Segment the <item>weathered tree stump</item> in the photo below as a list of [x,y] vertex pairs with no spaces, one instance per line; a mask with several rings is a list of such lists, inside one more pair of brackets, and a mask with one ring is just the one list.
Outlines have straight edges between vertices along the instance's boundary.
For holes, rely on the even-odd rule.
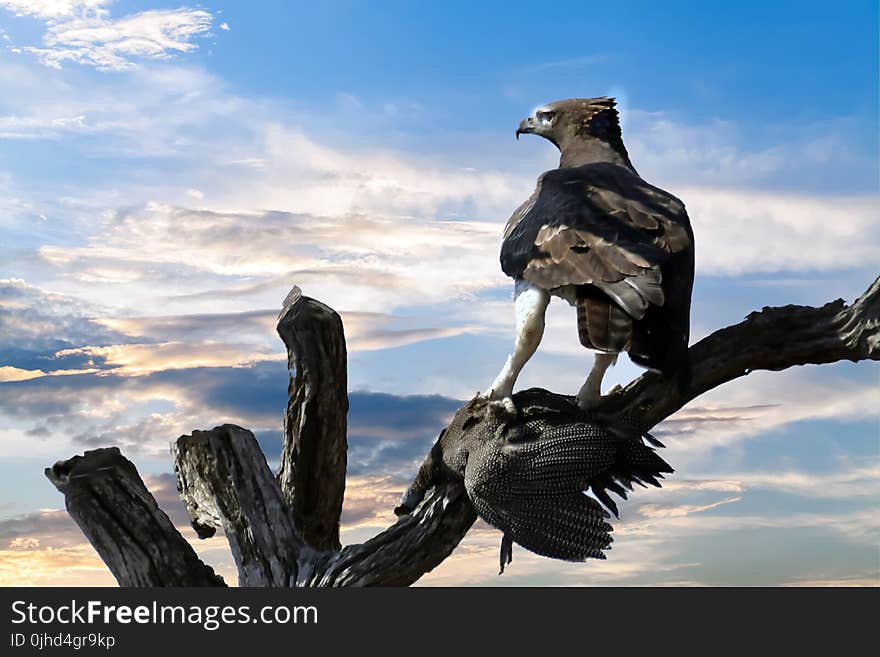
[[[460,477],[443,466],[444,452],[468,442],[469,425],[455,421],[441,434],[403,498],[396,523],[363,544],[339,547],[339,521],[345,484],[347,391],[345,343],[341,319],[333,310],[293,289],[279,317],[278,331],[287,347],[291,374],[280,472],[273,476],[251,431],[229,424],[180,437],[172,447],[180,493],[198,536],[208,537],[221,527],[227,536],[242,586],[356,586],[412,584],[448,557],[477,518]],[[536,388],[515,394],[516,408],[548,407],[578,423],[596,423],[624,435],[644,433],[704,392],[756,370],[780,370],[797,365],[880,359],[880,277],[849,307],[840,299],[819,308],[800,306],[765,308],[738,324],[717,331],[689,348],[689,379],[647,373],[624,388],[615,389],[594,412],[584,414],[572,398]],[[146,489],[135,468],[115,447],[90,451],[48,468],[45,474],[65,497],[67,509],[122,586],[223,586],[223,580],[201,562]]]

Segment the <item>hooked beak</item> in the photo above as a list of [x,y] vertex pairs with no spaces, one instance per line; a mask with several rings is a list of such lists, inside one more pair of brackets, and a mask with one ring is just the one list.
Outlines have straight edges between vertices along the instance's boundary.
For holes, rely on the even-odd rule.
[[524,119],[520,122],[519,126],[516,131],[515,136],[518,141],[520,134],[530,134],[535,132],[535,118],[530,116]]

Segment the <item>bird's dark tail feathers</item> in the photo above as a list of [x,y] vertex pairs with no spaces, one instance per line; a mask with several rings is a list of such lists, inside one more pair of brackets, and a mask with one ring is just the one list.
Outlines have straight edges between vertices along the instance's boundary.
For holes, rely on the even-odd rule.
[[590,424],[582,423],[542,427],[527,439],[507,441],[478,456],[472,453],[467,466],[465,485],[477,511],[483,519],[504,533],[501,558],[502,566],[510,560],[510,540],[540,555],[571,561],[582,561],[589,558],[603,558],[612,541],[609,510],[618,516],[618,509],[609,492],[625,497],[634,484],[659,486],[664,473],[671,473],[672,469],[654,450],[662,444],[649,436],[644,440],[618,437],[606,429]]
[[648,484],[657,487],[661,487],[660,479],[674,471],[669,464],[657,454],[654,448],[661,448],[665,446],[650,434],[645,433],[644,440],[647,444],[635,439],[621,438],[619,442],[618,457],[613,469],[593,479],[590,484],[590,491],[619,519],[619,512],[616,504],[609,494],[609,490],[622,498],[627,500],[627,491],[633,491],[633,483],[644,487]]
[[584,347],[601,351],[617,353],[624,351],[628,348],[632,338],[633,324],[632,319],[620,308],[615,304],[601,298],[583,297],[577,299],[576,305],[578,334],[580,342]]

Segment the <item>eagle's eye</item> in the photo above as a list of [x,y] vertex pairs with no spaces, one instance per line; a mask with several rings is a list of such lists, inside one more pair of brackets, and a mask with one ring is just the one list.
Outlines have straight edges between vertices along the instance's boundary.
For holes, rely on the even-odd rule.
[[551,111],[537,111],[536,114],[536,118],[539,122],[547,124],[551,123],[557,112]]

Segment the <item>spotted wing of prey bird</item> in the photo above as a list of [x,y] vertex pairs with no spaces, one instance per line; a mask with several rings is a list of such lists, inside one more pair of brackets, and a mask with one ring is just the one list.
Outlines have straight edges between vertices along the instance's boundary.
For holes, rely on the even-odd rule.
[[479,396],[460,409],[441,435],[395,512],[401,515],[412,512],[432,486],[450,480],[461,481],[479,517],[502,532],[500,559],[501,572],[511,562],[513,542],[541,556],[571,561],[584,561],[591,558],[603,559],[612,542],[611,515],[619,515],[613,494],[625,500],[635,485],[659,487],[665,475],[674,471],[656,451],[663,445],[649,434],[619,433],[597,423],[572,421],[573,406],[567,398],[534,389],[516,393],[516,403],[497,404]]
[[516,345],[489,391],[490,400],[509,398],[521,369],[535,352],[543,335],[545,311],[552,294],[563,298],[576,307],[579,340],[583,346],[596,352],[593,367],[578,395],[580,408],[591,408],[599,401],[603,374],[624,350],[637,365],[668,374],[678,369],[685,362],[689,335],[689,314],[694,271],[693,232],[683,203],[671,194],[644,181],[634,169],[623,142],[614,99],[600,98],[562,100],[541,107],[521,122],[515,134],[539,134],[557,146],[561,153],[560,166],[539,176],[534,193],[513,214],[506,225],[501,252],[501,269],[515,280]]

